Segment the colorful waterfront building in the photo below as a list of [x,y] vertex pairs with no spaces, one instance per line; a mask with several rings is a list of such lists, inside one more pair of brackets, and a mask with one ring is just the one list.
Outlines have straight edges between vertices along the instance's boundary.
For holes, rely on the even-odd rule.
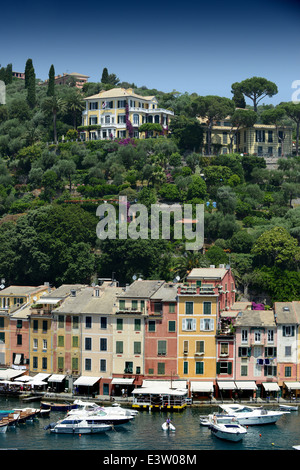
[[275,302],[274,306],[277,328],[277,356],[278,368],[277,372],[278,378],[278,383],[281,388],[284,397],[289,399],[293,396],[299,396],[300,392],[299,369],[300,350],[299,345],[300,306],[300,302],[295,301],[293,302]]
[[242,392],[248,391],[248,396],[252,398],[278,396],[279,390],[277,372],[277,327],[273,310],[247,310],[238,313],[235,321],[236,335],[236,346],[234,382],[229,392],[231,396],[239,397]]
[[141,385],[143,376],[145,375],[145,329],[150,313],[150,299],[164,283],[166,281],[154,280],[141,280],[137,279],[117,297],[117,306],[114,317],[112,320],[114,345],[113,350],[113,378],[112,382],[114,395],[119,395],[122,389],[128,393],[137,386]]
[[[24,333],[27,328],[27,318],[24,311],[20,312],[19,321],[11,321],[12,316],[16,318],[19,311],[25,309],[33,303],[37,301],[42,294],[47,291],[48,287],[47,285],[37,286],[22,286],[12,285],[0,291],[0,365],[14,364],[15,360],[19,361],[19,356],[15,354],[21,354],[22,365],[29,361],[26,349],[28,335]],[[21,328],[17,328],[22,324],[24,335],[20,332]]]
[[178,331],[177,308],[177,285],[171,282],[164,282],[150,298],[150,306],[145,327],[145,368],[144,375],[145,379],[174,379],[178,378],[177,367],[177,337]]
[[[86,108],[82,114],[82,125],[80,129],[80,135],[82,140],[98,140],[113,139],[136,138],[154,137],[158,135],[166,135],[168,132],[169,120],[174,114],[172,111],[158,107],[158,102],[156,96],[144,96],[136,94],[132,88],[114,88],[85,98],[86,104]],[[155,124],[158,126],[152,126],[153,130],[150,129],[140,132],[139,129],[142,124]]]

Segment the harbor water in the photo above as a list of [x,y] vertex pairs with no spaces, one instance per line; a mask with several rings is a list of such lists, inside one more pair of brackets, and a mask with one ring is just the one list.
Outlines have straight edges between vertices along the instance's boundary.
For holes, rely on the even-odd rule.
[[[170,452],[187,451],[191,453],[200,451],[231,450],[246,450],[250,451],[265,450],[293,450],[293,445],[300,445],[300,409],[283,415],[275,424],[260,426],[248,426],[247,434],[241,442],[233,443],[221,440],[212,435],[208,427],[200,425],[200,416],[206,415],[217,410],[216,406],[205,405],[198,407],[189,407],[182,411],[167,412],[155,411],[140,411],[133,421],[120,426],[116,426],[110,431],[103,434],[85,435],[66,435],[52,433],[44,428],[49,424],[57,421],[65,416],[65,412],[51,411],[49,417],[41,417],[31,423],[19,424],[13,428],[9,428],[6,433],[0,433],[0,450],[35,450],[52,451],[62,450],[69,451],[73,450],[122,451],[156,451],[160,450]],[[13,398],[0,398],[0,410],[24,407],[30,407],[39,408],[39,402],[26,403]],[[166,432],[162,430],[162,424],[169,417],[176,428],[176,432]],[[274,403],[274,407],[268,407],[268,409],[278,409],[278,405]]]

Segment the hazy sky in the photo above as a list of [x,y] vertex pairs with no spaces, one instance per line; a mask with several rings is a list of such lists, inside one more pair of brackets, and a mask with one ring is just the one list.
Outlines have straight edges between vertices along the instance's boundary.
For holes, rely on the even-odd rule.
[[130,2],[85,0],[68,2],[53,0],[49,2],[8,2],[0,7],[0,62],[3,67],[12,62],[14,71],[23,71],[28,58],[32,58],[37,78],[48,79],[49,67],[53,64],[57,75],[66,72],[78,72],[90,76],[89,81],[100,81],[103,68],[107,66],[109,73],[115,73],[121,81],[133,82],[138,86],[145,86],[167,92],[174,90],[202,95],[214,94],[231,98],[231,83],[255,76],[261,76],[275,82],[279,89],[278,95],[263,102],[276,104],[281,101],[291,101],[293,81],[300,80],[300,0],[255,0],[251,2],[235,1],[186,1],[178,3],[169,0],[144,2],[134,0]]

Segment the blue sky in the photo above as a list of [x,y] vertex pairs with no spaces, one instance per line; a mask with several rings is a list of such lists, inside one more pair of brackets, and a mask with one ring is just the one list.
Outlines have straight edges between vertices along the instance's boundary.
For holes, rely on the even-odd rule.
[[282,101],[291,101],[293,81],[300,80],[300,43],[299,38],[300,2],[295,0],[254,0],[250,3],[217,0],[192,2],[188,0],[178,3],[170,0],[145,2],[109,2],[85,0],[68,2],[54,0],[48,3],[34,1],[29,4],[25,2],[8,2],[0,8],[0,62],[2,66],[12,62],[15,71],[23,71],[28,58],[32,58],[37,77],[43,80],[47,78],[50,66],[54,65],[56,74],[67,72],[79,72],[90,76],[89,81],[100,81],[103,68],[107,66],[109,73],[115,73],[121,81],[133,82],[138,86],[145,86],[167,92],[174,90],[202,95],[213,94],[232,98],[231,83],[255,76],[260,76],[276,82],[280,93],[271,99],[266,98],[263,102],[276,104]]

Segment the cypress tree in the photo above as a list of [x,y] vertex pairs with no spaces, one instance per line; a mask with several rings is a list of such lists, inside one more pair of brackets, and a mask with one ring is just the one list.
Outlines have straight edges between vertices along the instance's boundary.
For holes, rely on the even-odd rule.
[[107,68],[104,68],[102,74],[101,83],[109,83],[109,79],[108,70]]
[[5,83],[8,84],[12,83],[12,64],[8,64],[6,68],[6,72]]
[[28,88],[28,85],[30,72],[33,68],[33,66],[32,59],[28,59],[25,66],[25,88]]
[[49,78],[48,85],[47,96],[54,96],[55,92],[55,70],[53,64],[52,64],[49,70]]
[[35,78],[35,74],[33,66],[32,68],[29,72],[28,78],[27,95],[27,99],[28,105],[33,109],[36,103],[36,92],[35,85],[36,87]]

